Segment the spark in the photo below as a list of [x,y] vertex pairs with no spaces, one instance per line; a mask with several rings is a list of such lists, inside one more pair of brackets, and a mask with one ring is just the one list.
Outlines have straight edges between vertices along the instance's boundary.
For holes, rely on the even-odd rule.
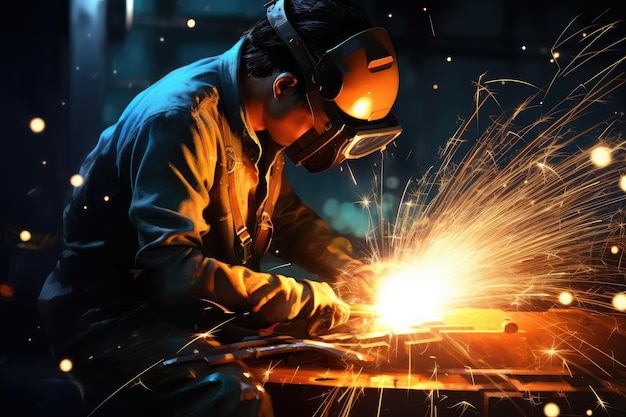
[[461,410],[461,414],[459,416],[459,417],[463,416],[468,409],[476,409],[476,407],[469,402],[464,400],[457,403],[447,408],[451,409],[458,408],[462,409]]
[[601,408],[604,412],[607,412],[608,407],[610,404],[605,401],[601,398],[597,392],[593,387],[594,386],[589,385],[589,387],[595,397],[597,402],[597,406]]
[[139,384],[145,387],[141,382],[141,377],[152,369],[159,365],[163,362],[164,358],[157,361],[143,370],[123,384],[114,391],[96,406],[86,417],[90,417],[96,413],[101,407],[113,398],[119,393],[125,389],[130,386]]
[[181,347],[177,352],[178,353],[182,352],[186,348],[192,344],[199,340],[208,340],[209,344],[215,336],[215,331],[229,322],[236,318],[236,316],[228,319],[218,324],[212,328],[207,331],[198,334],[183,345]]
[[274,364],[271,360],[267,368],[264,372],[263,375],[262,384],[265,385],[268,381],[272,372],[282,361],[281,362],[280,360],[275,363]]

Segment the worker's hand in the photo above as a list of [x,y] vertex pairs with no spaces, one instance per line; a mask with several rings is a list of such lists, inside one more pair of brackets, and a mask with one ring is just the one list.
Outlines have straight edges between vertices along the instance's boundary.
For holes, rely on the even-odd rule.
[[398,266],[388,262],[384,262],[380,261],[372,264],[364,264],[349,273],[350,279],[346,280],[347,288],[351,288],[351,298],[342,293],[342,298],[360,304],[375,304],[380,283],[387,277],[397,272]]
[[307,323],[306,329],[309,336],[314,337],[328,333],[334,328],[344,323],[348,320],[350,312],[349,305],[339,299],[330,286],[325,282],[304,280],[304,285],[308,285],[312,295],[311,299],[312,307]]

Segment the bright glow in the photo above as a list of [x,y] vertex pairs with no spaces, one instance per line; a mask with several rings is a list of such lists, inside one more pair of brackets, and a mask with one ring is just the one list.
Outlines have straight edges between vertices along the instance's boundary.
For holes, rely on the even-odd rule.
[[59,363],[59,369],[63,372],[69,372],[72,370],[73,366],[73,364],[71,360],[66,358],[67,359],[62,359]]
[[618,246],[617,245],[613,245],[610,250],[613,255],[618,254],[620,250]]
[[74,174],[70,179],[70,184],[74,187],[78,187],[82,186],[84,182],[84,178],[79,174]]
[[605,146],[598,146],[591,150],[590,157],[591,161],[596,167],[601,168],[608,166],[612,161],[612,153],[611,149]]
[[626,294],[624,293],[618,293],[613,297],[612,304],[615,309],[621,312],[625,312],[626,310]]
[[560,52],[556,51],[555,50],[552,54],[553,58],[555,59],[559,59],[560,57]]
[[589,409],[587,410],[586,411],[586,415],[588,416],[592,416],[593,414],[593,410]]
[[29,123],[29,126],[32,132],[37,133],[41,133],[45,128],[45,122],[42,118],[38,117],[34,117],[36,118],[31,119]]
[[437,320],[445,301],[449,297],[448,285],[449,275],[442,266],[446,265],[428,264],[405,269],[388,278],[382,283],[378,293],[376,308],[378,316],[378,324],[399,331],[425,322]]
[[191,18],[187,20],[186,24],[189,29],[194,28],[196,26],[196,22],[195,19]]
[[371,113],[372,106],[372,102],[371,98],[367,97],[362,97],[357,100],[353,105],[352,109],[352,113],[356,118],[363,119],[368,119]]
[[563,291],[559,296],[559,302],[564,305],[569,305],[571,304],[573,300],[573,296],[570,292],[566,291]]
[[446,57],[446,61],[449,62],[453,61],[452,60],[452,58],[453,57],[450,56]]
[[626,174],[625,176],[621,176],[620,181],[620,188],[624,191],[626,192]]
[[30,241],[30,240],[32,237],[30,231],[26,230],[22,230],[19,235],[20,240],[24,242]]
[[558,405],[556,403],[550,402],[545,405],[543,409],[544,415],[547,417],[558,417],[560,414],[560,409]]

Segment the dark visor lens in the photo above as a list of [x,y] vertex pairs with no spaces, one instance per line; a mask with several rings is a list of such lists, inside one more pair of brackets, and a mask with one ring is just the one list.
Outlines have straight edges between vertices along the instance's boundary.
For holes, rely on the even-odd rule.
[[320,172],[326,170],[343,161],[343,159],[341,152],[345,143],[349,140],[352,134],[345,130],[341,130],[334,135],[331,140],[326,143],[326,145],[322,147],[305,159],[302,164],[309,172]]

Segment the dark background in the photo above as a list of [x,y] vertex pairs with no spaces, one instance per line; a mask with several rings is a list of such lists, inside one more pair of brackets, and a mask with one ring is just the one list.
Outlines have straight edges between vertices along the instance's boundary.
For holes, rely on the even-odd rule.
[[[102,128],[113,122],[133,96],[170,70],[204,56],[216,54],[228,48],[248,25],[264,14],[263,0],[134,0],[132,24],[127,26],[125,0],[26,0],[6,2],[0,15],[2,43],[2,94],[0,170],[2,181],[0,215],[0,415],[49,415],[79,415],[80,403],[77,388],[52,364],[36,309],[36,296],[59,251],[61,209],[70,189],[69,178],[76,172],[81,158],[93,146]],[[385,155],[383,183],[385,201],[392,207],[407,180],[420,175],[435,161],[438,150],[455,131],[459,120],[471,110],[476,81],[484,72],[488,78],[516,78],[542,86],[555,74],[555,64],[550,62],[551,46],[570,21],[576,18],[573,27],[585,27],[600,15],[616,20],[624,17],[626,9],[622,0],[606,1],[501,1],[491,0],[467,1],[360,0],[360,4],[376,22],[388,29],[396,47],[401,74],[400,91],[394,110],[405,131]],[[377,154],[316,176],[288,166],[292,182],[305,201],[321,213],[338,230],[361,238],[367,229],[367,217],[353,203],[372,188],[374,176],[380,173],[381,156]],[[40,117],[47,123],[44,131],[36,134],[29,129],[30,119]],[[619,112],[626,108],[626,95],[620,93],[612,97]],[[27,241],[20,240],[19,233],[27,229],[33,237]],[[185,25],[188,17],[197,20],[193,30]]]

